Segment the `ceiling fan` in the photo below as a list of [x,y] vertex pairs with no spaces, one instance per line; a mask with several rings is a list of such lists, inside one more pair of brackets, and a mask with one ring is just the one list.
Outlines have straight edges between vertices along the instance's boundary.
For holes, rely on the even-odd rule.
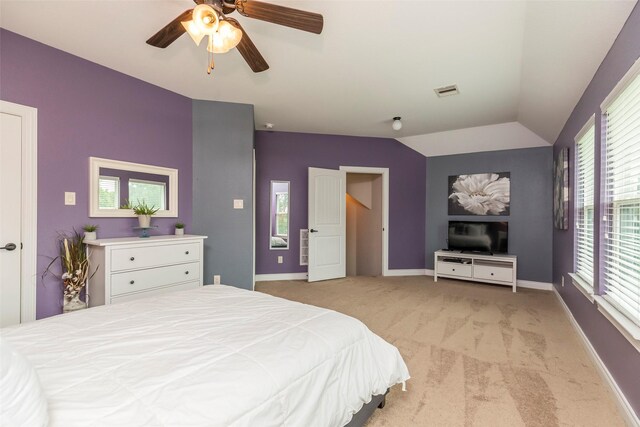
[[321,34],[323,27],[323,16],[319,14],[253,0],[193,0],[197,4],[194,8],[185,11],[147,40],[147,44],[160,48],[165,48],[187,31],[198,46],[204,37],[208,35],[207,50],[209,52],[208,73],[214,68],[213,53],[224,53],[236,47],[251,69],[257,73],[267,70],[269,66],[238,21],[227,16],[235,11],[244,16],[293,28],[317,34]]

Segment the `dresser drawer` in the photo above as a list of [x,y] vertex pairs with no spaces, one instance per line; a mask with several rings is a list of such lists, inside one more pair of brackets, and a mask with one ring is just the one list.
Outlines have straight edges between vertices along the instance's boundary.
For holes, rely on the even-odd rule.
[[438,262],[438,274],[445,275],[464,277],[468,278],[472,277],[472,266],[469,264],[454,263],[446,262]]
[[194,282],[183,283],[176,285],[168,286],[154,289],[143,292],[128,294],[111,298],[110,304],[112,304],[130,301],[148,297],[174,291],[193,289],[197,288],[201,286],[199,281],[192,281]]
[[487,265],[474,265],[474,272],[473,276],[477,279],[487,280],[491,280],[507,282],[512,282],[513,278],[513,268],[507,266]]
[[196,242],[188,243],[165,245],[152,247],[141,247],[117,249],[113,249],[111,253],[111,271],[118,271],[152,267],[180,263],[198,261],[200,258],[200,244]]
[[111,296],[121,295],[170,285],[183,282],[197,280],[200,278],[200,262],[189,263],[169,266],[156,268],[117,273],[111,275]]

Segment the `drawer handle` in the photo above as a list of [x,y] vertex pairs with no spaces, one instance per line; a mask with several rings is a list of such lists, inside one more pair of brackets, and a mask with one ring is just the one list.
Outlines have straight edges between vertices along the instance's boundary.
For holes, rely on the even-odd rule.
[[135,257],[130,257],[130,261],[134,261],[135,259]]
[[452,271],[455,271],[455,268],[453,268]]
[[188,255],[189,255],[189,251],[185,251],[185,254]]
[[495,275],[493,274],[495,273],[490,273],[491,276]]
[[134,279],[133,281],[132,279],[129,283],[132,285],[135,283]]
[[188,275],[189,273],[189,271],[185,271],[185,274]]

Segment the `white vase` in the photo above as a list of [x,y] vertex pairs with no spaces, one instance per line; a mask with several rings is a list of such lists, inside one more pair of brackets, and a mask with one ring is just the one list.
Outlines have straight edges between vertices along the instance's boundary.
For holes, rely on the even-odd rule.
[[184,235],[184,228],[176,228],[175,231],[175,235]]
[[150,227],[151,217],[150,215],[139,215],[138,217],[139,223],[139,227],[144,228],[148,228]]
[[84,240],[87,241],[93,240],[97,240],[97,232],[95,231],[85,231],[84,234]]
[[80,295],[79,293],[71,298],[64,298],[63,312],[65,313],[79,310],[87,308],[86,302],[80,300]]

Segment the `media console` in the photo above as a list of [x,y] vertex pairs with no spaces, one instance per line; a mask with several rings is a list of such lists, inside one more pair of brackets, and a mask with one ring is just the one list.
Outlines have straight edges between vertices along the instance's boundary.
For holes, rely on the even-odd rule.
[[460,251],[450,251],[440,250],[435,252],[434,257],[434,281],[441,277],[495,284],[500,285],[511,286],[513,291],[516,292],[517,269],[517,257],[514,255],[490,255],[467,253],[463,253]]

